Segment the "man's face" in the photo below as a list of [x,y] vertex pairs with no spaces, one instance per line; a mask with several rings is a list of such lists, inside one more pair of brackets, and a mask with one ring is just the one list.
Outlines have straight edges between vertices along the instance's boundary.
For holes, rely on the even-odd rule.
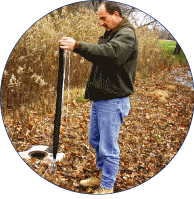
[[100,22],[100,26],[104,27],[107,31],[109,31],[114,28],[118,25],[118,15],[116,11],[113,15],[112,15],[107,12],[105,6],[106,5],[101,5],[98,10],[98,14]]

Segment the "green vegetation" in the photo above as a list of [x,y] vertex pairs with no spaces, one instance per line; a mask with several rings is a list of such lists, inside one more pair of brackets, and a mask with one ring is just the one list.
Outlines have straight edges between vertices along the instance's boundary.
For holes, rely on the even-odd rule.
[[[168,55],[172,55],[173,57],[173,53],[176,46],[176,41],[166,40],[159,40],[159,42],[162,47],[167,53]],[[177,60],[186,61],[185,55],[184,54],[182,50],[181,49],[180,55],[176,55],[175,57]]]

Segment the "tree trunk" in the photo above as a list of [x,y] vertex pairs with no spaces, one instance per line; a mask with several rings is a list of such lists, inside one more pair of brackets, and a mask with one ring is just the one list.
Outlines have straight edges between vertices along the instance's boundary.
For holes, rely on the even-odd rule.
[[93,8],[94,6],[94,11],[97,11],[98,10],[98,6],[102,3],[102,0],[97,0],[99,1],[93,0],[92,0]]
[[173,54],[176,55],[180,55],[181,48],[179,44],[176,42],[176,46],[174,51]]
[[56,11],[58,11],[58,16],[60,20],[61,18],[62,12],[62,8],[60,8]]

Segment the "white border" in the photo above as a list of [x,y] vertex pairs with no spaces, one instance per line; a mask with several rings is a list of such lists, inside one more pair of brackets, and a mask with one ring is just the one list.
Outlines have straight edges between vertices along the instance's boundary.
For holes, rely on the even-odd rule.
[[[3,123],[1,118],[0,125],[1,130],[0,137],[0,141],[1,160],[0,164],[1,182],[1,196],[7,198],[20,197],[20,199],[27,198],[29,199],[34,198],[65,198],[69,196],[77,196],[81,198],[98,197],[89,195],[71,192],[58,187],[46,181],[32,171],[22,160],[13,147],[6,133]],[[102,196],[107,197],[116,198],[121,196],[138,199],[143,198],[156,199],[168,199],[173,198],[180,199],[185,198],[189,199],[194,198],[193,185],[194,174],[193,169],[194,161],[193,154],[194,150],[193,145],[194,138],[193,134],[194,128],[192,123],[187,137],[179,152],[166,168],[153,178],[147,182],[135,188],[117,194]],[[10,54],[16,43],[29,27],[39,19],[48,13],[62,6],[76,2],[72,0],[61,0],[53,1],[39,0],[29,1],[19,0],[15,1],[1,1],[0,4],[1,9],[0,16],[1,19],[0,44],[0,74],[1,80],[5,65]],[[122,0],[118,2],[129,4],[149,14],[156,19],[166,27],[180,44],[189,62],[192,72],[193,72],[194,61],[193,56],[193,48],[194,42],[192,38],[193,34],[193,1],[185,0],[183,5],[181,1],[169,0],[158,1],[152,0],[129,0],[131,1]],[[37,190],[35,192],[31,190]]]

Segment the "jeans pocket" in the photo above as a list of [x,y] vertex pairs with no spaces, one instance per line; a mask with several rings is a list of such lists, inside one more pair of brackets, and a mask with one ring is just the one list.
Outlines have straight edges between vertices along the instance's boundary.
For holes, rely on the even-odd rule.
[[128,99],[124,99],[121,104],[120,111],[121,111],[122,121],[123,123],[124,118],[128,116],[130,109],[130,100]]
[[126,104],[123,104],[123,119],[128,116],[130,109],[130,103]]

